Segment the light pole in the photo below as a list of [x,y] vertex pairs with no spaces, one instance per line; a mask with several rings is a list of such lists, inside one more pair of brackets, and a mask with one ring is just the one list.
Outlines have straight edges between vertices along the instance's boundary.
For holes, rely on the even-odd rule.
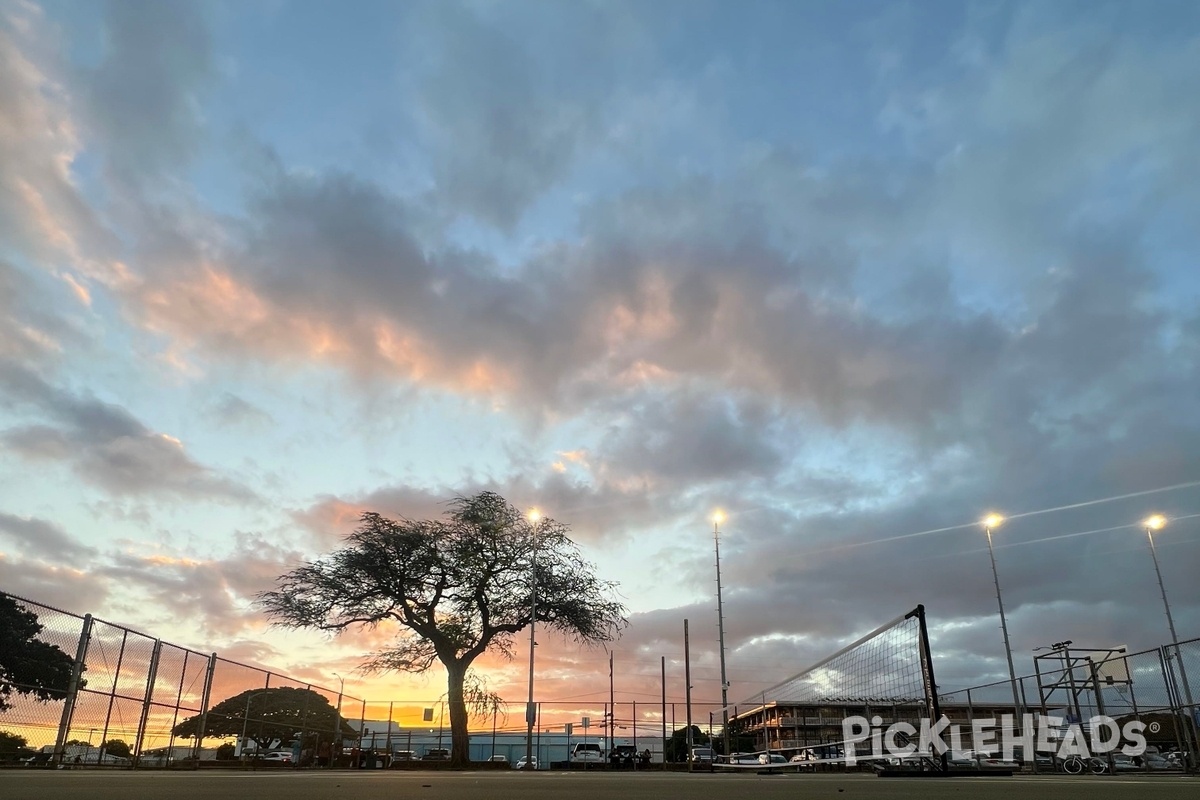
[[343,747],[341,717],[340,713],[343,700],[345,678],[338,673],[334,672],[331,674],[339,679],[339,691],[336,704],[334,726],[334,751],[330,760],[329,768],[334,768],[341,758]]
[[[1167,519],[1158,513],[1147,518],[1144,522],[1149,548],[1153,561],[1171,637],[1174,653],[1179,669],[1179,676],[1184,688],[1184,694],[1188,707],[1189,726],[1195,735],[1195,708],[1185,667],[1164,585],[1153,536],[1153,531],[1162,529],[1167,524]],[[1192,755],[1193,763],[1196,756]]]
[[538,540],[538,524],[541,518],[540,512],[534,508],[528,515],[532,532],[532,552],[530,568],[531,576],[531,605],[528,695],[526,714],[527,729],[526,744],[526,757],[525,770],[535,769],[533,758],[533,729],[536,719],[536,708],[534,702],[534,685],[536,640],[535,635],[536,615],[537,577],[536,563]]
[[[245,748],[247,732],[248,715],[249,715],[251,701],[253,697],[258,696],[269,690],[264,689],[263,691],[253,692],[247,696],[245,708],[243,716],[243,724],[240,742],[241,742],[241,754],[243,765],[246,759],[245,756]],[[258,755],[258,742],[256,739],[256,760]]]
[[1022,712],[1022,706],[1019,695],[1011,646],[1002,599],[992,540],[992,529],[1002,524],[1005,520],[1000,514],[990,513],[982,521],[985,530],[995,587],[1004,642],[1016,719],[1020,720]]
[[723,746],[724,754],[728,759],[730,750],[729,721],[727,703],[727,693],[728,685],[726,671],[724,629],[723,624],[723,610],[722,587],[720,566],[719,525],[725,518],[724,514],[719,508],[713,515],[718,617],[719,650],[721,689]]

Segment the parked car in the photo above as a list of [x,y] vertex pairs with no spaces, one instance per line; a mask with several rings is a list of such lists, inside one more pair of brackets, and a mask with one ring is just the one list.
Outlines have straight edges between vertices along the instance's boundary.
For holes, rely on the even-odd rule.
[[503,754],[493,754],[489,760],[492,763],[497,763],[508,764],[508,757]]
[[758,755],[753,753],[734,753],[730,755],[727,763],[735,765],[755,765],[759,764]]
[[599,744],[594,742],[578,742],[573,745],[569,760],[573,762],[602,762],[602,752]]
[[535,757],[528,761],[526,757],[522,756],[516,763],[514,769],[521,770],[525,770],[529,764],[533,768],[531,769],[536,770],[539,768],[537,758]]
[[398,761],[415,761],[417,758],[415,752],[410,750],[396,750],[393,754],[393,762]]
[[983,756],[977,759],[977,763],[980,769],[987,770],[1006,770],[1017,771],[1021,769],[1021,765],[1015,761],[1008,760],[994,756]]
[[777,753],[763,753],[758,756],[758,762],[763,765],[768,765],[787,764],[788,760],[781,754]]
[[440,748],[434,748],[427,751],[422,757],[422,761],[442,761],[450,759],[450,752],[448,749]]
[[712,748],[708,747],[693,747],[690,756],[690,761],[697,763],[706,763],[711,764],[714,759],[714,752]]
[[261,761],[265,762],[282,763],[292,763],[292,755],[291,751],[273,751],[262,754]]
[[626,744],[613,747],[608,754],[609,764],[616,768],[632,768],[638,755],[637,747]]

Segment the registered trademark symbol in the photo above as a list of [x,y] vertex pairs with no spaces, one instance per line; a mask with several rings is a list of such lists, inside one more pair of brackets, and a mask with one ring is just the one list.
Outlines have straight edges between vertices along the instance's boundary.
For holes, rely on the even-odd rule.
[[1161,729],[1161,724],[1157,722],[1151,722],[1148,726],[1148,730],[1152,733],[1158,733]]

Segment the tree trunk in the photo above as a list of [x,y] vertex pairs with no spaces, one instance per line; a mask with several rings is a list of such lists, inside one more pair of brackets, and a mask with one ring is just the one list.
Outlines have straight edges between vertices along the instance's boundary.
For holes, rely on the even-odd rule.
[[448,701],[451,729],[451,752],[450,767],[461,768],[470,764],[469,751],[469,720],[464,695],[464,683],[467,666],[456,663],[446,664],[448,676]]

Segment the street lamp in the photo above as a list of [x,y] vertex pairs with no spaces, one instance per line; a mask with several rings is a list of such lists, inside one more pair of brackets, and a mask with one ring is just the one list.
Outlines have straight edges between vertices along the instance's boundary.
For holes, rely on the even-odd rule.
[[341,709],[343,700],[345,678],[338,673],[334,672],[331,675],[339,679],[339,691],[336,705],[334,725],[335,729],[334,733],[335,751],[332,755],[329,765],[331,769],[339,762],[342,755],[343,746]]
[[725,645],[723,621],[723,606],[721,573],[720,569],[719,524],[727,518],[722,510],[717,509],[713,515],[716,576],[718,611],[719,651],[721,676],[722,727],[724,746],[724,753],[727,758],[730,752],[730,745],[727,691],[729,685],[726,674]]
[[536,637],[535,639],[537,580],[536,562],[538,541],[537,536],[538,524],[542,515],[537,509],[532,509],[528,515],[532,533],[531,582],[531,608],[528,695],[526,714],[527,728],[525,769],[534,769],[533,754],[533,729],[536,719],[536,708],[534,702],[534,681]]
[[[258,696],[270,690],[265,689],[264,690],[250,693],[246,699],[246,704],[243,716],[243,726],[241,736],[241,754],[242,762],[245,763],[245,748],[247,732],[248,715],[249,715],[251,701],[253,697]],[[256,739],[256,765],[258,754],[258,742]]]
[[1184,688],[1185,698],[1189,709],[1194,709],[1194,704],[1187,675],[1178,640],[1156,552],[1153,535],[1153,531],[1160,530],[1167,524],[1167,520],[1162,514],[1154,514],[1143,521],[1153,561],[1171,637],[1174,653],[1179,669],[1179,676]]
[[993,575],[1006,654],[1007,662],[1014,705],[1014,713],[1019,720],[1022,710],[1022,706],[1019,695],[1010,641],[1000,587],[992,540],[992,530],[1005,522],[1004,517],[996,513],[989,513],[982,521],[986,536]]

